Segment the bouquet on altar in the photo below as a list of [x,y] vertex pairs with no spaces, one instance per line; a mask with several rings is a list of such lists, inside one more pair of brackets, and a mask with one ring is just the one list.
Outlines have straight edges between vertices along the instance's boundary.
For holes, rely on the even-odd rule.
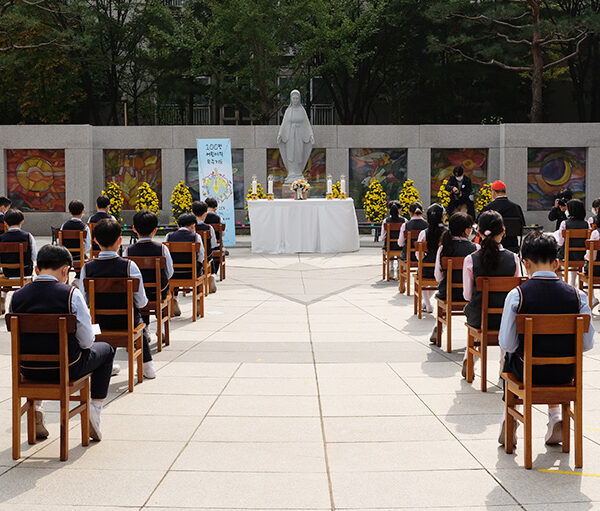
[[291,183],[290,187],[292,191],[297,191],[299,190],[303,192],[311,190],[311,186],[306,179],[300,179]]

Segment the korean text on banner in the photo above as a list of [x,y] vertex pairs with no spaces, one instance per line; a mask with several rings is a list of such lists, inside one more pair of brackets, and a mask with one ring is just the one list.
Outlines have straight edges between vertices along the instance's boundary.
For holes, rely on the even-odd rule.
[[211,196],[218,201],[218,208],[217,212],[226,226],[223,239],[223,246],[235,246],[235,216],[233,190],[231,143],[230,139],[197,139],[197,145],[199,180],[199,189],[201,201]]

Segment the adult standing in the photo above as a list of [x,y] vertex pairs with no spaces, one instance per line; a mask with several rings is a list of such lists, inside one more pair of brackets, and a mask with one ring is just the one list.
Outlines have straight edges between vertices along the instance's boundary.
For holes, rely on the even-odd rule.
[[[482,212],[493,210],[501,214],[505,223],[507,218],[520,220],[521,228],[525,226],[525,221],[522,209],[519,205],[509,200],[507,196],[507,191],[505,183],[498,179],[491,184],[492,201],[482,208]],[[507,235],[502,241],[504,248],[519,253],[519,241],[517,236]]]
[[464,170],[461,166],[456,166],[453,171],[453,175],[447,180],[446,189],[450,194],[450,201],[447,209],[448,211],[448,217],[452,215],[455,209],[464,204],[467,206],[467,213],[474,218],[475,214],[473,199],[473,192],[471,179],[465,175]]
[[567,220],[567,204],[573,197],[572,192],[568,189],[561,189],[555,198],[554,207],[550,211],[548,215],[548,220],[556,222],[555,230],[558,231],[562,222]]

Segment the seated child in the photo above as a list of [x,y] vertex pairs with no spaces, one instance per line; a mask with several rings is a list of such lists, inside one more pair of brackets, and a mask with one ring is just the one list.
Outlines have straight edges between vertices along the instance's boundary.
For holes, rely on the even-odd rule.
[[[209,197],[205,200],[208,208],[208,212],[204,222],[211,225],[218,224],[224,224],[222,218],[216,213],[218,209],[218,202],[215,198]],[[222,243],[221,233],[217,231],[216,236],[220,247]],[[220,259],[218,257],[214,259],[216,263],[220,263]],[[225,250],[225,255],[229,255],[229,251]],[[214,249],[217,247],[213,247],[213,251]]]
[[[423,206],[418,202],[414,202],[409,207],[410,220],[402,225],[399,236],[399,245],[403,250],[401,257],[402,260],[406,260],[406,250],[407,232],[413,232],[413,240],[417,242],[418,236],[415,234],[427,229],[428,225],[427,221],[423,217]],[[416,259],[413,254],[413,260],[416,261]]]
[[[407,220],[400,214],[401,208],[401,204],[397,201],[391,201],[388,206],[389,215],[382,221],[381,232],[379,241],[383,243],[382,249],[386,250],[386,239],[387,233],[385,227],[385,223],[400,223],[404,224]],[[400,247],[397,241],[392,241],[390,244],[390,250],[399,251]],[[390,231],[391,239],[399,240],[400,230],[396,231]],[[391,276],[392,274],[394,261],[390,261],[388,270]]]
[[110,199],[106,196],[101,195],[97,198],[96,202],[96,206],[97,212],[93,215],[88,218],[88,223],[96,223],[103,219],[116,219],[110,213]]
[[[449,228],[442,234],[441,241],[441,245],[438,249],[436,255],[434,275],[438,285],[438,291],[435,296],[444,301],[447,297],[447,279],[446,272],[442,267],[441,261],[443,257],[465,257],[479,249],[479,246],[468,240],[472,230],[473,220],[469,215],[465,215],[461,213],[455,213],[450,217],[449,224]],[[459,302],[464,301],[461,288],[454,288],[453,293],[452,300]],[[453,271],[452,279],[453,283],[462,283],[462,268]],[[437,323],[430,337],[431,343],[435,343],[437,336]]]
[[[24,255],[24,262],[25,276],[31,276],[33,272],[33,265],[37,256],[37,247],[34,237],[29,232],[22,230],[24,219],[23,213],[17,209],[9,209],[5,215],[4,220],[8,227],[7,231],[0,235],[0,242],[21,242],[28,243],[27,249]],[[19,264],[19,253],[2,253],[0,256],[0,263]],[[4,275],[9,278],[18,278],[20,274],[19,269],[15,268],[3,268]]]
[[[481,242],[481,248],[465,258],[463,266],[463,292],[464,300],[469,302],[464,309],[467,323],[474,328],[481,328],[481,321],[482,293],[476,289],[476,281],[478,277],[520,277],[520,267],[518,255],[503,248],[501,242],[505,233],[505,229],[502,216],[496,211],[490,210],[482,213],[479,219],[478,229]],[[489,308],[502,308],[507,294],[503,292],[489,293]],[[500,325],[500,314],[488,315],[488,330],[498,330]],[[466,367],[467,353],[465,349],[462,375],[466,378]],[[502,361],[504,354],[500,353]]]
[[[86,258],[89,257],[91,246],[91,236],[89,228],[82,220],[83,215],[85,210],[83,202],[79,200],[74,200],[69,203],[68,208],[72,218],[64,223],[63,223],[59,230],[72,230],[85,231],[86,233],[84,239],[84,254]],[[63,241],[63,245],[67,248],[79,248],[79,241],[75,239],[67,239]],[[78,287],[80,272],[76,272],[73,286]],[[77,253],[71,255],[74,261],[79,261],[79,254]]]
[[[148,210],[141,210],[136,213],[133,218],[133,229],[140,236],[135,244],[129,246],[125,251],[124,257],[165,257],[166,263],[166,267],[161,270],[161,296],[163,299],[168,295],[169,287],[169,280],[174,273],[172,257],[167,247],[163,244],[153,240],[156,234],[158,225],[158,218],[156,214]],[[155,270],[141,270],[143,280],[147,283],[151,283],[155,282]],[[154,290],[150,289],[147,293],[147,298],[151,301],[155,300]],[[148,326],[149,322],[149,317],[143,317],[144,321]]]
[[[427,218],[428,228],[419,233],[418,242],[427,242],[427,248],[423,262],[426,263],[435,263],[437,252],[439,247],[442,234],[446,230],[445,221],[446,216],[444,207],[439,204],[433,203],[427,210]],[[430,301],[432,296],[434,295],[434,291],[422,291],[422,310],[431,314],[433,308]],[[424,267],[422,274],[423,278],[428,279],[434,279],[434,268],[430,267]]]
[[[553,236],[535,233],[531,233],[524,240],[521,251],[522,260],[530,280],[509,292],[506,299],[500,325],[499,340],[500,347],[506,351],[504,371],[514,374],[521,382],[523,378],[523,358],[524,350],[523,339],[516,334],[516,315],[521,314],[591,314],[586,295],[563,281],[555,273],[559,266],[557,258],[558,248]],[[533,338],[533,348],[536,357],[571,356],[575,353],[573,338],[569,336],[553,335],[538,335]],[[574,376],[572,366],[558,365],[535,366],[533,374],[533,384],[568,384]],[[562,439],[562,420],[560,405],[549,405],[548,413],[549,417],[548,428],[545,437],[546,444],[551,445],[560,443]],[[588,352],[593,346],[594,327],[591,323],[589,329],[584,335],[583,350]],[[504,420],[499,437],[499,443],[504,445]]]
[[192,211],[195,216],[197,221],[196,228],[196,233],[200,233],[202,231],[206,231],[210,232],[210,235],[207,246],[208,252],[208,260],[211,264],[210,287],[211,294],[217,291],[215,276],[219,269],[219,265],[212,259],[212,252],[214,248],[218,247],[218,244],[215,231],[212,225],[206,223],[205,220],[208,213],[208,207],[204,201],[194,201],[192,205]]
[[[204,249],[202,240],[196,232],[196,217],[190,213],[184,213],[178,219],[179,230],[168,233],[165,242],[197,242],[201,245],[198,254],[196,263],[197,267],[197,276],[202,275],[203,271]],[[188,263],[189,261],[187,254],[183,253],[172,253],[173,263],[180,264]],[[175,270],[172,278],[179,279],[188,279],[192,278],[192,274],[184,270]],[[181,316],[181,311],[177,300],[178,288],[174,288],[173,313],[174,316]]]
[[[69,337],[68,345],[69,367],[69,377],[73,381],[91,372],[90,437],[97,441],[101,441],[100,418],[103,401],[107,396],[115,350],[107,343],[94,341],[90,314],[84,299],[79,290],[67,284],[69,271],[72,261],[71,255],[66,248],[54,245],[45,245],[40,249],[37,259],[37,276],[32,283],[15,292],[11,302],[11,312],[16,313],[45,314],[74,314],[77,320],[76,332]],[[22,353],[51,354],[58,354],[58,338],[48,334],[26,334],[20,338]],[[25,378],[33,380],[59,380],[59,370],[48,367],[48,363],[40,362],[22,363],[21,372]],[[41,402],[36,402],[36,437],[47,438],[48,432],[45,426]]]
[[10,208],[12,204],[11,200],[4,196],[0,196],[0,223],[4,223],[5,222],[4,218],[6,211]]
[[[564,250],[564,245],[565,241],[563,235],[563,231],[567,229],[589,229],[589,225],[585,218],[585,206],[583,202],[577,199],[572,199],[567,204],[568,218],[561,222],[560,226],[556,234],[559,249],[558,258],[563,260],[565,256]],[[572,261],[580,261],[584,260],[584,252],[580,251],[570,251],[569,258]],[[585,247],[585,239],[572,239],[570,243],[570,247],[575,248],[580,248]],[[575,271],[570,271],[570,281],[573,286],[576,280],[577,275]]]
[[[584,259],[586,262],[584,266],[582,271],[587,275],[589,268],[589,261],[593,259],[595,261],[600,261],[600,250],[599,252],[587,250],[585,254]],[[592,225],[594,225],[597,227],[592,232],[590,236],[590,241],[595,241],[600,240],[600,219],[598,216],[593,219]],[[593,297],[592,303],[589,305],[592,309],[600,303],[598,299],[595,295],[595,290],[592,289]],[[600,266],[594,266],[594,276],[600,276]]]
[[[597,217],[600,211],[600,198],[596,198],[592,203],[592,211],[593,215],[588,218],[588,224],[590,228],[592,228],[594,224],[595,225],[600,228],[596,222]],[[0,198],[0,205],[1,203],[1,199],[3,198]]]
[[[98,222],[94,229],[94,237],[101,250],[97,258],[87,262],[83,267],[81,271],[80,289],[89,304],[89,297],[85,291],[84,282],[85,278],[125,278],[129,277],[141,280],[138,290],[134,292],[134,325],[137,326],[143,322],[139,309],[144,307],[148,301],[144,288],[141,272],[135,263],[119,256],[117,252],[122,243],[121,232],[121,226],[115,219],[103,219]],[[150,339],[147,326],[143,331],[143,374],[144,378],[152,379],[156,377],[149,345]],[[96,297],[97,308],[126,308],[126,294],[118,294],[104,293]],[[102,330],[121,330],[127,328],[124,316],[111,316],[101,315],[96,318]]]

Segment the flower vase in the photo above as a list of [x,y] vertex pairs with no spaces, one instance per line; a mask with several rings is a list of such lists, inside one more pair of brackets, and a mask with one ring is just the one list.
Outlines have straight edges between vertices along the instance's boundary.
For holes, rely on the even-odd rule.
[[307,200],[309,198],[310,190],[303,190],[302,193],[302,198],[303,200]]

